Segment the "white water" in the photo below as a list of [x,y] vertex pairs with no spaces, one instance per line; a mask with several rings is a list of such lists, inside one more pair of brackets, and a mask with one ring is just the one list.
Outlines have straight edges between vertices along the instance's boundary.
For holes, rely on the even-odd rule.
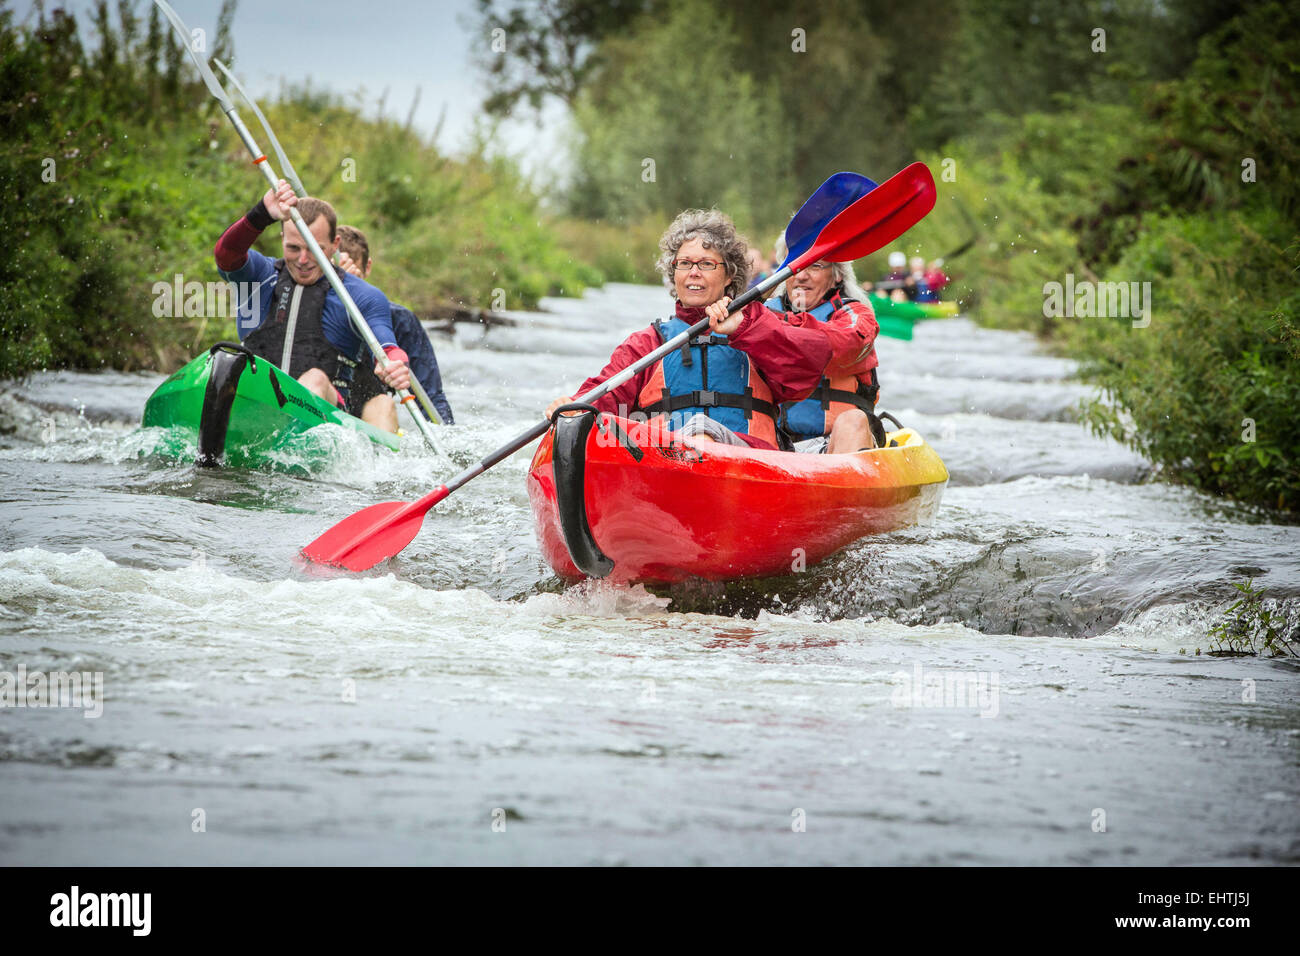
[[104,716],[88,720],[81,709],[0,707],[0,863],[691,863],[1293,863],[1300,855],[1297,666],[1284,660],[1195,656],[1246,576],[1269,588],[1294,634],[1300,590],[1300,532],[1180,488],[1147,483],[1144,461],[1072,423],[1072,406],[1089,392],[1027,338],[953,322],[921,324],[914,343],[881,340],[883,405],[932,439],[954,475],[936,524],[865,542],[801,576],[750,586],[682,588],[660,594],[593,583],[564,590],[539,560],[523,483],[528,454],[514,456],[438,507],[402,557],[361,577],[301,567],[296,550],[339,518],[377,500],[411,498],[531,425],[541,406],[599,368],[615,343],[669,302],[661,291],[617,285],[580,301],[556,300],[520,329],[469,330],[435,342],[458,422],[431,452],[408,437],[397,455],[343,439],[333,466],[310,480],[277,473],[219,474],[139,456],[153,445],[134,425],[158,375],[56,373],[0,388],[0,670],[102,672]]

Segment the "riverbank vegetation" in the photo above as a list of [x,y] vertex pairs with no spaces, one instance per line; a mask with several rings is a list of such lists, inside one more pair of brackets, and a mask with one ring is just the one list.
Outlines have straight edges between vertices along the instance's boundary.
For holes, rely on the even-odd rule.
[[[13,240],[10,254],[0,259],[0,380],[50,367],[173,369],[211,341],[235,336],[232,318],[204,307],[158,317],[155,284],[217,282],[211,249],[220,233],[265,191],[237,138],[156,6],[140,19],[132,2],[110,6],[101,0],[87,24],[60,10],[38,10],[20,23],[11,9],[0,9],[0,216]],[[531,308],[546,294],[577,294],[590,284],[636,276],[606,242],[600,245],[576,223],[557,223],[515,165],[480,148],[460,159],[449,158],[399,120],[364,117],[363,105],[307,88],[291,88],[264,109],[306,185],[334,203],[342,219],[367,231],[376,260],[375,283],[419,313],[448,303],[490,308]],[[227,0],[207,52],[234,68],[229,26],[235,4]],[[256,246],[268,255],[279,255],[278,230],[269,229]],[[240,109],[262,146],[271,149],[250,109]]]
[[1264,598],[1267,588],[1256,588],[1253,581],[1249,579],[1233,585],[1241,595],[1225,612],[1222,619],[1207,633],[1211,645],[1209,654],[1216,656],[1246,656],[1250,655],[1300,657],[1300,640],[1293,627],[1289,632],[1286,615],[1277,602]]
[[[571,213],[615,225],[662,222],[687,205],[719,205],[756,241],[767,245],[796,205],[833,171],[852,168],[883,178],[918,157],[931,165],[941,193],[935,211],[907,236],[906,251],[932,258],[967,247],[949,266],[956,296],[981,324],[1030,330],[1080,365],[1103,396],[1082,412],[1086,422],[1147,455],[1166,477],[1273,509],[1293,512],[1300,497],[1300,340],[1297,336],[1300,183],[1300,25],[1294,5],[1194,0],[1046,3],[1035,0],[830,0],[812,6],[776,0],[662,0],[610,5],[591,0],[559,0],[542,8],[515,0],[479,0],[485,37],[495,28],[529,40],[483,57],[496,91],[488,105],[503,116],[554,95],[571,106],[576,134],[575,173],[565,196]],[[884,250],[857,265],[867,279],[885,273]]]
[[[1297,331],[1300,188],[1300,89],[1294,64],[1300,61],[1300,20],[1292,8],[1263,3],[1205,33],[1190,64],[1177,78],[1135,84],[1128,96],[1112,101],[1062,94],[1057,111],[1026,113],[985,146],[977,136],[960,137],[924,157],[937,169],[946,157],[956,162],[957,181],[944,187],[981,212],[981,241],[956,265],[981,323],[1030,329],[1081,363],[1082,374],[1104,391],[1083,413],[1090,426],[1144,453],[1169,477],[1211,492],[1293,514],[1300,499],[1300,430],[1294,426],[1300,401],[1300,338]],[[1048,309],[1048,283],[1076,286],[1075,304],[1089,305],[1080,295],[1097,293],[1092,309]],[[1128,309],[1114,309],[1116,292],[1130,292]]]

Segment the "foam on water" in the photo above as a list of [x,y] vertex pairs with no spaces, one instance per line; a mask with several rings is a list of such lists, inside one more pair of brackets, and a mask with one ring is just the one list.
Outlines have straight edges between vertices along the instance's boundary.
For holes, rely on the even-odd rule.
[[[394,454],[347,433],[320,430],[332,460],[311,479],[292,473],[207,470],[150,456],[158,438],[135,426],[156,376],[59,372],[0,389],[0,666],[103,671],[107,706],[99,721],[67,709],[0,711],[0,857],[15,863],[971,863],[1168,864],[1296,861],[1300,694],[1293,662],[1193,654],[1235,601],[1234,581],[1252,577],[1290,629],[1300,616],[1300,530],[1186,489],[1151,483],[1142,459],[1069,423],[1086,388],[1069,379],[1073,364],[1041,354],[1029,335],[982,331],[963,321],[919,323],[915,342],[880,341],[883,403],[934,443],[955,475],[934,524],[866,540],[806,572],[777,580],[661,589],[561,583],[540,561],[524,481],[529,453],[516,454],[434,509],[404,553],[361,576],[303,566],[297,550],[337,521],[379,500],[413,500],[533,424],[549,399],[575,391],[626,334],[669,308],[663,289],[613,286],[577,301],[555,300],[514,328],[467,328],[435,343],[459,427],[439,430],[436,452],[408,433]],[[1113,814],[1109,835],[1090,828],[1098,806]],[[208,810],[207,834],[190,832],[192,808]],[[793,811],[807,812],[807,831],[791,839]],[[498,809],[509,818],[507,835],[490,826]]]

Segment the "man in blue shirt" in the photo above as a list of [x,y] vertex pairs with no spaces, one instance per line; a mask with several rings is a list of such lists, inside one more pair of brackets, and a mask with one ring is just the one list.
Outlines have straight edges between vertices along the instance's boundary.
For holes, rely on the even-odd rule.
[[[266,357],[322,398],[359,415],[371,424],[397,432],[396,409],[391,401],[370,400],[362,410],[349,405],[348,396],[358,364],[370,365],[369,350],[289,215],[288,208],[297,205],[309,230],[328,257],[338,250],[337,215],[328,203],[312,197],[298,198],[283,180],[223,234],[214,250],[218,271],[226,279],[257,291],[241,301],[238,319],[240,339],[256,354]],[[340,272],[341,280],[390,361],[384,369],[376,363],[374,373],[387,386],[400,389],[409,387],[408,355],[397,345],[389,304],[382,292],[355,276]],[[262,231],[276,221],[282,222],[283,259],[273,260],[250,248]]]

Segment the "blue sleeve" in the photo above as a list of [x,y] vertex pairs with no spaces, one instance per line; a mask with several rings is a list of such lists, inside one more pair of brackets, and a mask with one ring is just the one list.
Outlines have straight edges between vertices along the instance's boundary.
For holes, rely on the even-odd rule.
[[430,399],[445,425],[455,425],[454,417],[448,401],[441,387],[441,381],[436,362],[433,369],[433,379],[438,383],[436,392],[426,387],[426,392],[430,394]]
[[[344,274],[343,279],[344,286],[382,347],[398,345],[392,326],[389,302],[381,291],[351,274]],[[355,329],[342,302],[331,287],[326,298],[322,318],[323,331],[327,340],[345,354],[360,357],[368,351],[362,338]]]
[[274,260],[250,248],[245,264],[238,269],[228,272],[217,268],[222,278],[234,284],[234,300],[237,304],[236,319],[237,330],[241,341],[264,323],[271,310],[276,278]]
[[418,319],[411,311],[398,304],[391,304],[391,314],[398,345],[408,354],[411,371],[428,395],[444,424],[454,424],[451,408],[445,396],[435,353],[427,333]]

